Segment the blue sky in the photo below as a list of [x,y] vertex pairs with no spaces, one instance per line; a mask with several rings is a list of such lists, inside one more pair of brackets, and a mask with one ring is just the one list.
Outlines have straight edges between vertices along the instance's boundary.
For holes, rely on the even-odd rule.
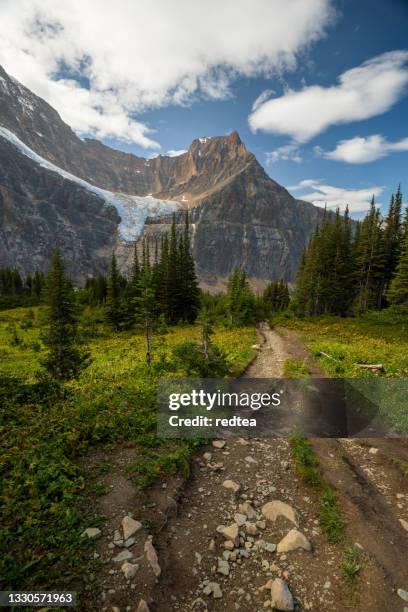
[[[8,71],[56,107],[66,121],[82,136],[96,136],[111,146],[145,156],[187,149],[194,137],[226,134],[235,129],[270,175],[297,196],[334,207],[350,203],[354,216],[361,215],[373,191],[384,206],[400,181],[408,197],[408,0],[223,0],[209,0],[201,5],[183,0],[119,1],[102,12],[96,0],[72,0],[68,11],[61,0],[3,0],[0,15],[9,39],[0,44],[0,61]],[[263,92],[258,108],[252,106]],[[20,17],[24,3],[25,21]]]

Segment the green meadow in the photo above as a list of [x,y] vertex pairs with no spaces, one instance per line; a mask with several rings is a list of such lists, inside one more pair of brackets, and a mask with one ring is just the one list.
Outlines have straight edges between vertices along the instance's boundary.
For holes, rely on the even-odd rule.
[[[42,308],[21,308],[0,312],[0,417],[1,455],[0,461],[2,518],[0,536],[2,547],[0,574],[5,588],[29,588],[49,584],[66,586],[70,580],[80,580],[93,575],[91,568],[84,572],[85,566],[93,564],[86,553],[87,545],[80,536],[83,529],[91,524],[97,525],[101,517],[88,518],[85,526],[82,510],[90,493],[85,472],[79,467],[79,458],[102,447],[109,448],[124,444],[136,447],[140,460],[131,474],[136,486],[144,488],[164,473],[188,472],[190,456],[200,441],[165,441],[156,437],[156,386],[159,377],[186,376],[186,372],[174,356],[172,348],[188,340],[198,340],[200,331],[198,324],[172,327],[154,337],[153,360],[149,369],[145,364],[144,337],[128,331],[115,334],[105,326],[102,310],[87,308],[81,316],[80,332],[91,355],[92,363],[77,380],[64,383],[63,388],[50,381],[37,378],[44,351],[41,340]],[[232,330],[216,326],[212,340],[225,354],[231,375],[238,375],[254,354],[255,330],[250,327]]]

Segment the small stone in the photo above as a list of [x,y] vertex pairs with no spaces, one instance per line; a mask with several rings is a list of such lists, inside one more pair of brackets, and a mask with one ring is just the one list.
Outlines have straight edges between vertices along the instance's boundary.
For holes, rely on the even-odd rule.
[[132,538],[129,538],[123,542],[123,547],[129,548],[131,546],[136,542],[136,539],[134,537],[130,537]]
[[247,456],[246,458],[245,456],[245,461],[248,463],[252,464],[256,464],[258,463],[256,459],[251,456]]
[[126,579],[132,579],[136,575],[138,568],[139,570],[139,566],[138,564],[134,564],[127,562],[125,562],[121,567],[121,571],[122,571]]
[[247,519],[247,516],[244,514],[238,513],[234,515],[234,519],[237,524],[239,527],[244,525]]
[[209,544],[208,549],[210,551],[214,551],[215,549],[215,540],[213,539],[212,538]]
[[239,512],[245,515],[249,519],[253,519],[257,518],[257,515],[254,509],[251,504],[247,501],[246,501],[239,505]]
[[298,522],[295,510],[289,505],[279,500],[275,500],[265,504],[262,508],[261,511],[267,520],[274,522],[280,515],[284,517],[296,525],[298,524]]
[[81,533],[82,537],[88,537],[88,539],[90,539],[94,540],[99,538],[102,534],[101,530],[98,528],[93,528],[92,527],[85,529],[85,530],[82,534]]
[[254,536],[258,534],[258,529],[255,524],[247,523],[246,522],[245,528],[248,535]]
[[226,550],[232,551],[234,548],[234,542],[228,540],[226,541],[225,541],[223,545]]
[[158,557],[155,549],[152,543],[152,538],[153,537],[149,536],[145,543],[144,548],[147,560],[151,567],[156,577],[160,576],[161,572],[161,568],[158,562]]
[[226,576],[228,576],[230,571],[230,567],[228,562],[227,560],[218,558],[218,563],[217,572]]
[[218,583],[214,582],[209,584],[213,585],[212,586],[212,592],[214,599],[217,599],[222,598],[222,591]]
[[330,581],[326,581],[323,587],[326,591],[327,590],[331,588],[331,583]]
[[133,555],[129,550],[125,549],[126,550],[123,550],[117,555],[113,558],[113,561],[117,563],[122,562],[129,560],[133,558]]
[[240,489],[240,485],[234,481],[229,479],[228,479],[224,481],[222,485],[223,487],[229,490],[231,490],[235,493],[239,493],[238,492]]
[[197,564],[201,566],[202,556],[200,553],[196,552],[195,552],[195,556]]
[[235,524],[235,523],[227,527],[224,527],[221,533],[225,538],[226,539],[234,543],[236,547],[238,543],[239,533],[238,525]]
[[374,447],[372,447],[369,449],[369,453],[374,455],[378,453],[379,449]]
[[207,605],[205,601],[200,597],[198,597],[192,602],[191,607],[192,611],[194,609],[200,608],[207,609]]
[[277,552],[287,552],[292,551],[296,549],[301,548],[307,551],[311,551],[311,544],[309,541],[302,533],[295,529],[293,529],[277,544]]
[[224,440],[213,440],[212,443],[213,447],[218,448],[216,449],[221,449],[225,447],[226,443]]
[[399,519],[399,521],[404,529],[407,531],[408,531],[408,523],[407,521],[403,519]]
[[262,530],[266,529],[266,522],[264,521],[257,521],[256,524],[257,527]]
[[404,590],[400,588],[397,591],[398,596],[405,602],[408,602],[408,591]]
[[150,610],[145,600],[141,599],[137,608],[136,612],[150,612]]
[[122,521],[122,524],[124,540],[127,540],[143,527],[141,523],[140,522],[135,520],[129,516],[125,516]]
[[284,612],[292,612],[294,609],[294,603],[292,595],[285,581],[277,577],[272,583],[271,588],[271,606],[277,610]]
[[210,452],[206,452],[203,454],[203,458],[207,461],[211,461],[212,457],[212,454]]
[[269,543],[265,542],[263,546],[263,549],[268,552],[273,553],[276,551],[276,545],[273,543]]

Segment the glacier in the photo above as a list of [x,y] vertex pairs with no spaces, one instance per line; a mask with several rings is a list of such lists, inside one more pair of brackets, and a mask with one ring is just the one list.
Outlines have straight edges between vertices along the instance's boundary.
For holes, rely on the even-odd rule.
[[177,211],[181,206],[179,202],[171,200],[164,200],[155,198],[150,195],[146,196],[137,196],[110,191],[98,187],[64,170],[40,156],[24,143],[12,132],[0,125],[0,136],[7,140],[12,144],[23,154],[44,168],[58,174],[64,178],[79,185],[100,198],[107,204],[113,206],[120,216],[119,233],[121,239],[127,242],[134,242],[142,233],[147,217],[157,217],[170,214]]

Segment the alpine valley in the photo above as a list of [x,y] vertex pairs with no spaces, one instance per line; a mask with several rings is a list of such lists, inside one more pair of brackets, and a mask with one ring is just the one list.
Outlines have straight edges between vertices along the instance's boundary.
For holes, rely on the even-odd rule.
[[200,284],[212,291],[221,290],[233,268],[243,267],[254,286],[263,286],[265,281],[282,279],[293,283],[301,255],[312,231],[322,217],[323,210],[291,196],[286,189],[269,177],[253,154],[248,151],[236,131],[226,136],[196,138],[186,152],[175,157],[163,156],[147,159],[113,149],[96,140],[79,138],[52,107],[10,76],[0,66],[0,267],[14,267],[24,274],[47,268],[53,249],[58,245],[65,259],[70,263],[70,272],[79,284],[87,277],[107,270],[112,251],[116,252],[120,266],[125,272],[129,265],[135,242],[139,244],[144,236],[151,242],[169,228],[173,213],[181,224],[184,210],[190,210],[193,252]]

